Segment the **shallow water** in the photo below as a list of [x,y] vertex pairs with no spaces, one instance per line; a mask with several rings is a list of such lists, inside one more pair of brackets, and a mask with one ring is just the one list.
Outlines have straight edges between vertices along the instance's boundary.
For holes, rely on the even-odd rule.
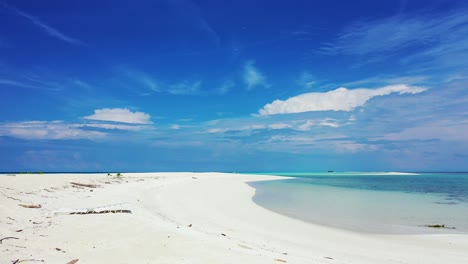
[[[283,180],[254,182],[250,185],[257,189],[253,200],[258,204],[273,211],[308,222],[362,232],[393,234],[424,233],[468,233],[468,174],[436,173],[411,174],[365,173],[290,174],[274,173],[274,175],[286,175],[294,178]],[[456,229],[437,229],[425,227],[430,224],[443,224],[447,227],[453,227]]]

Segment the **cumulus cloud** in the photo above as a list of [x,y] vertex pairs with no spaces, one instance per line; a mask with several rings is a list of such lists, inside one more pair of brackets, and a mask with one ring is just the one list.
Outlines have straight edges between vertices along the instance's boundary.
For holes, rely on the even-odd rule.
[[247,90],[251,90],[255,87],[260,86],[268,87],[265,76],[254,66],[255,62],[253,61],[248,61],[244,66],[243,78],[245,83],[247,84]]
[[106,108],[102,109],[98,109],[94,110],[94,114],[86,116],[82,118],[89,120],[106,121],[119,122],[133,124],[151,124],[150,115],[143,112],[132,112],[126,108]]
[[388,95],[393,93],[404,94],[415,94],[420,93],[426,90],[425,88],[401,84],[387,86],[376,89],[367,89],[363,88],[350,90],[343,87],[326,92],[314,92],[301,94],[290,98],[286,100],[276,100],[271,103],[267,104],[261,109],[259,111],[260,115],[285,114],[318,111],[351,111],[357,107],[363,106],[368,101],[374,97]]

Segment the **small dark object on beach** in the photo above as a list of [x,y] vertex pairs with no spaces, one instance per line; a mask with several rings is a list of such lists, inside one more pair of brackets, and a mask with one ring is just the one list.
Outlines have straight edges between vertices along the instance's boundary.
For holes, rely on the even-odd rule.
[[222,236],[226,236],[226,234],[222,233],[221,234]]
[[24,230],[20,229],[18,230],[14,231],[16,232],[22,232]]
[[445,228],[445,225],[444,224],[440,225],[439,224],[435,224],[433,225],[427,225],[427,227],[436,228]]
[[457,229],[454,227],[446,227],[445,224],[431,224],[427,225],[424,226],[428,227],[433,228],[437,228],[452,229]]
[[20,238],[12,237],[5,237],[1,239],[0,240],[0,244],[2,244],[3,240],[12,239],[18,239]]
[[189,225],[188,226],[188,227],[192,227],[192,224],[191,224]]
[[326,259],[335,260],[331,257],[323,257]]
[[71,261],[66,264],[74,264],[78,262],[79,260],[80,259],[75,259]]
[[132,212],[131,210],[127,209],[106,210],[96,210],[88,209],[90,210],[75,212],[71,212],[68,214],[73,215],[78,215],[95,214],[99,214],[116,213],[127,213],[131,214]]
[[275,259],[275,261],[280,262],[286,263],[288,261],[281,259]]
[[26,208],[39,208],[43,207],[39,204],[35,205],[35,204],[28,205],[24,204],[19,204],[19,206]]
[[74,182],[70,182],[70,184],[74,185],[73,186],[85,187],[92,188],[96,188],[101,186],[94,184],[86,184]]

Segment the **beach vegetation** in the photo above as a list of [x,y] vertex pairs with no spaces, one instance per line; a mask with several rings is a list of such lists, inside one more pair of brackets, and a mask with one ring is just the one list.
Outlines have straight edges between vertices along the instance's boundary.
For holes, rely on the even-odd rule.
[[117,173],[114,175],[110,173],[107,173],[107,176],[115,176],[117,178],[122,178],[123,176],[123,174],[121,173]]

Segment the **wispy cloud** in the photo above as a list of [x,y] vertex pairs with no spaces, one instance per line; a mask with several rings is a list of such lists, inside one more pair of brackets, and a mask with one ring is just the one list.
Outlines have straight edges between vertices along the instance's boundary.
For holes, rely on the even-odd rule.
[[[38,78],[33,78],[21,76],[18,78],[13,80],[11,79],[0,79],[0,85],[5,86],[17,87],[21,88],[30,89],[36,89],[46,91],[53,91],[57,92],[63,90],[66,84],[70,84],[70,80],[62,80],[62,84],[57,82],[51,81],[45,81]],[[72,84],[78,86],[77,82]]]
[[84,45],[84,42],[75,38],[73,38],[63,33],[57,29],[49,25],[42,21],[38,18],[32,15],[20,10],[17,8],[13,6],[7,5],[5,4],[8,8],[15,12],[18,15],[28,20],[36,26],[41,29],[46,33],[51,36],[62,41],[66,42],[70,44],[79,45]]
[[25,121],[27,122],[22,122],[0,123],[0,136],[7,136],[31,140],[53,140],[76,139],[97,139],[105,137],[107,134],[100,131],[91,131],[78,128],[72,124],[68,124],[62,121]]
[[[334,41],[328,43],[324,43],[320,49],[320,53],[327,54],[338,54],[364,56],[368,59],[378,58],[379,63],[389,56],[400,55],[403,63],[413,62],[419,60],[434,60],[448,65],[459,64],[464,60],[466,61],[468,48],[468,10],[464,8],[458,8],[444,13],[434,14],[418,13],[404,14],[400,14],[382,19],[362,21],[353,24],[347,27],[338,35]],[[403,53],[406,49],[411,49],[410,57]]]
[[212,26],[205,18],[202,13],[202,11],[198,5],[194,1],[188,0],[172,0],[167,2],[174,7],[177,14],[187,20],[188,24],[192,27],[199,31],[204,33],[204,36],[208,38],[214,45],[217,49],[220,45],[221,41],[219,36]]
[[308,90],[312,88],[317,83],[315,78],[311,73],[307,72],[302,72],[296,82],[303,88]]
[[217,93],[223,95],[227,93],[233,88],[235,87],[235,82],[231,81],[232,80],[228,80],[224,82],[223,82],[221,86],[216,89]]
[[132,112],[124,108],[115,108],[113,109],[97,109],[93,115],[83,117],[82,122],[66,122],[61,120],[51,121],[33,121],[11,122],[0,122],[0,137],[4,136],[30,140],[71,140],[84,139],[93,140],[106,138],[120,131],[135,132],[145,130],[151,130],[153,127],[148,114],[141,112]]
[[344,122],[331,118],[314,118],[306,119],[300,118],[287,120],[267,119],[257,117],[253,117],[249,120],[219,120],[212,125],[207,131],[209,133],[219,133],[262,130],[270,130],[309,131],[315,128],[324,127],[328,127],[337,128],[347,124]]
[[342,85],[347,87],[351,87],[374,86],[390,85],[401,84],[403,83],[409,85],[425,85],[432,81],[432,77],[427,75],[418,75],[396,76],[389,76],[381,75],[372,77],[344,83]]
[[243,79],[247,86],[247,90],[251,90],[256,87],[259,86],[267,87],[270,85],[266,82],[266,78],[255,66],[255,62],[253,61],[249,61],[244,65],[243,72]]
[[415,94],[420,93],[426,90],[425,88],[400,84],[398,85],[387,86],[376,89],[355,89],[349,90],[343,87],[330,91],[322,93],[317,92],[307,93],[292,97],[286,100],[276,100],[259,110],[260,115],[286,114],[319,111],[351,111],[357,107],[363,106],[368,101],[374,97],[388,95],[393,93],[404,94]]
[[191,82],[187,81],[183,81],[183,82],[176,83],[169,86],[168,93],[175,95],[194,95],[200,93],[201,81],[197,81]]
[[129,124],[101,123],[87,123],[83,124],[74,124],[73,127],[86,128],[96,128],[110,130],[116,130],[135,131],[139,131],[145,129],[149,128],[148,127],[147,125],[139,125]]
[[94,114],[87,116],[83,117],[83,119],[91,120],[119,122],[133,124],[151,124],[150,115],[143,112],[133,112],[126,108],[104,108],[102,109],[98,109],[94,110]]
[[139,90],[139,95],[144,96],[149,96],[155,93],[165,93],[175,95],[197,95],[201,93],[202,80],[190,80],[190,79],[174,81],[167,80],[163,80],[154,76],[153,74],[139,70],[126,66],[120,66],[116,67],[117,71],[125,76],[125,78],[120,78],[120,76],[113,79],[118,85],[122,85],[122,83],[127,87],[133,91],[135,90]]
[[[154,77],[152,75],[145,72],[121,65],[117,67],[117,71],[122,74],[124,75],[133,82],[135,82],[138,86],[142,86],[145,90],[142,94],[143,95],[149,95],[154,93],[161,92],[161,82],[159,81]],[[131,88],[134,89],[134,87]]]
[[6,79],[0,79],[0,85],[11,86],[23,88],[34,88],[36,89],[39,88],[33,85],[27,84],[19,81]]

